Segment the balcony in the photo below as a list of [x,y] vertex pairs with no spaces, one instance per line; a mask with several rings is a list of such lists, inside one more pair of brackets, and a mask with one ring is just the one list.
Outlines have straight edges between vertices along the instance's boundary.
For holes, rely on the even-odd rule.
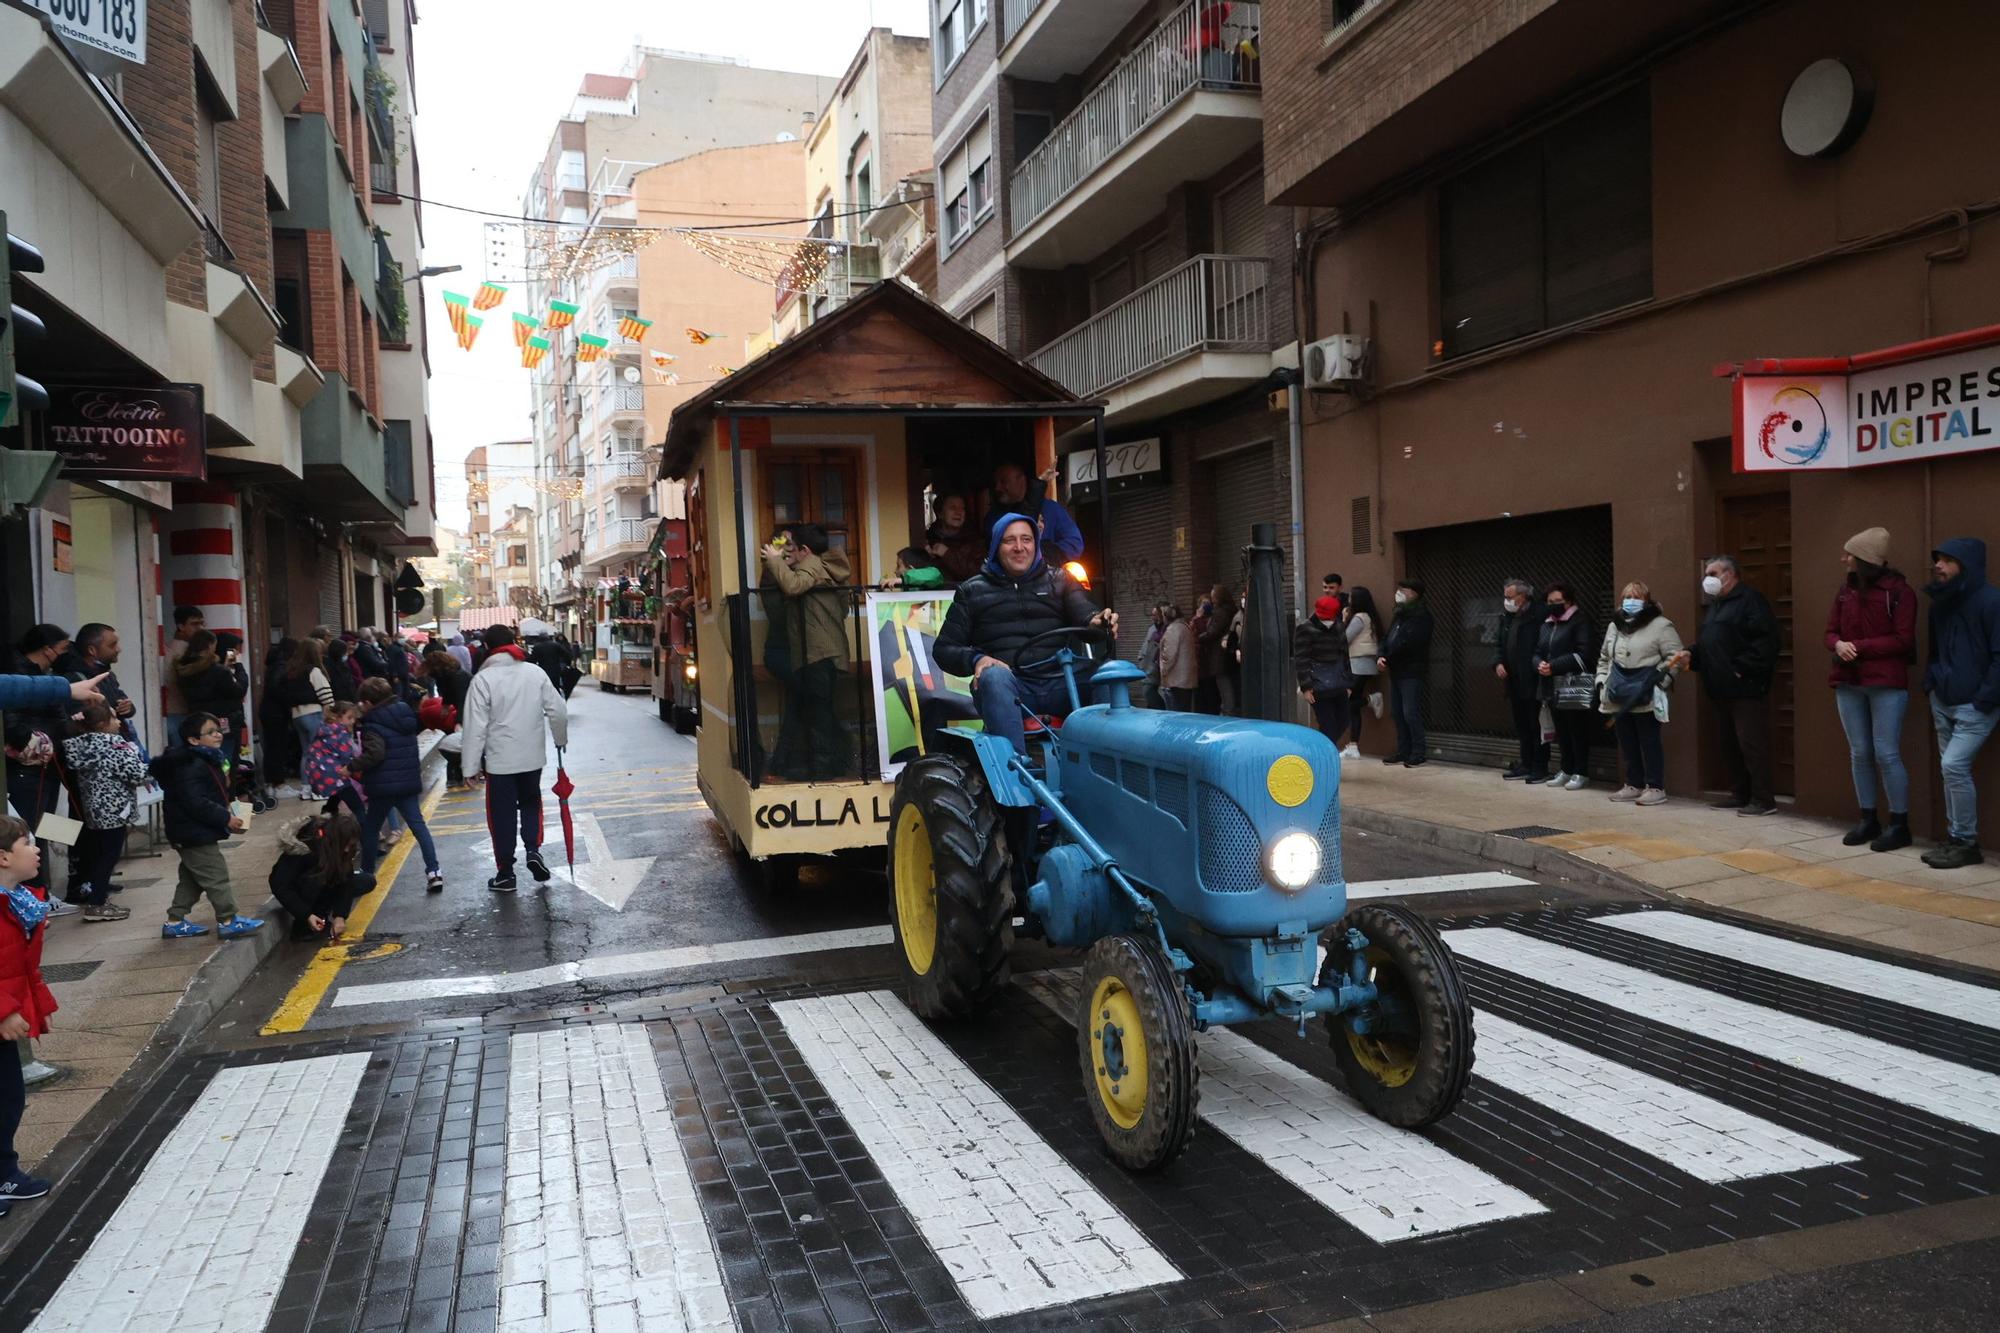
[[405,510],[415,505],[416,497],[410,422],[399,420],[386,422],[383,437],[384,461],[384,489],[391,501]]
[[1256,50],[1261,6],[1246,2],[1228,7],[1190,2],[1141,40],[1014,171],[1007,182],[1012,234],[1006,253],[1011,264],[1047,269],[1088,262],[1159,211],[1161,198],[1178,183],[1209,177],[1257,145],[1262,137],[1261,75]]
[[634,179],[639,172],[658,164],[648,161],[615,159],[601,156],[586,186],[590,195],[589,210],[593,219],[602,220],[607,211],[614,217],[636,217],[636,202],[634,198]]
[[406,345],[408,341],[408,307],[402,266],[391,254],[385,233],[378,231],[374,234],[376,253],[376,296],[380,321],[380,340],[385,345]]
[[625,417],[643,417],[645,408],[644,387],[639,385],[615,385],[597,388],[594,395],[596,416],[600,422],[612,422]]
[[301,412],[302,459],[305,466],[305,483],[318,518],[339,522],[382,523],[402,520],[403,506],[390,500],[387,490],[386,455],[381,432],[356,401],[344,376],[329,372],[321,389]]
[[594,563],[619,556],[643,553],[649,545],[658,525],[658,517],[612,518],[587,538],[586,558]]
[[1001,71],[1008,77],[1049,82],[1082,72],[1145,6],[1144,0],[1001,0]]
[[649,464],[641,453],[622,453],[615,454],[611,461],[602,465],[599,475],[605,484],[614,489],[650,489],[658,470],[657,463]]
[[1271,318],[1270,260],[1260,257],[1200,255],[1117,302],[1027,357],[1029,363],[1081,396],[1107,399],[1107,424],[1153,417],[1217,398],[1265,379],[1270,370]]

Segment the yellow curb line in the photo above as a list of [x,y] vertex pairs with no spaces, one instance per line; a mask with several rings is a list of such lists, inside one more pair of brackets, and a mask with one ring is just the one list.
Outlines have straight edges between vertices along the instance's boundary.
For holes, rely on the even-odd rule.
[[[333,982],[393,888],[416,842],[413,833],[406,829],[378,867],[377,883],[383,886],[365,896],[348,919],[348,930],[341,942],[322,946],[260,1033],[267,1036],[301,1032],[326,995]],[[423,810],[426,822],[439,806],[444,790],[441,785],[424,801]]]

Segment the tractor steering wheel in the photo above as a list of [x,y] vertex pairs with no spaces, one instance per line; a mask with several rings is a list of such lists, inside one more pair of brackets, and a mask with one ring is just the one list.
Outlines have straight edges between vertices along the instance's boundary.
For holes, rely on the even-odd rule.
[[1017,648],[1009,665],[1017,678],[1036,680],[1051,679],[1057,676],[1064,665],[1057,656],[1052,655],[1036,660],[1032,650],[1058,640],[1064,647],[1074,643],[1079,646],[1113,644],[1113,634],[1103,624],[1088,624],[1080,626],[1063,626],[1037,633]]

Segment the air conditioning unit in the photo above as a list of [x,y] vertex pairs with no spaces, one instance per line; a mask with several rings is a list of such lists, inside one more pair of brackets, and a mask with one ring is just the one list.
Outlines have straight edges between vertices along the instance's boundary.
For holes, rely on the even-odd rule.
[[1364,335],[1340,334],[1308,344],[1304,347],[1303,376],[1308,388],[1349,391],[1366,386],[1372,359],[1372,341]]

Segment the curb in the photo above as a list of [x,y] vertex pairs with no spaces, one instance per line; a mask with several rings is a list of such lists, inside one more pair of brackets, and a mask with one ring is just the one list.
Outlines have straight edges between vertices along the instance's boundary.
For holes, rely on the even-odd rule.
[[1670,901],[1669,895],[1650,885],[1557,848],[1491,832],[1463,828],[1357,806],[1342,810],[1343,824],[1374,835],[1387,836],[1489,860],[1540,875],[1571,881],[1617,893],[1659,902]]

